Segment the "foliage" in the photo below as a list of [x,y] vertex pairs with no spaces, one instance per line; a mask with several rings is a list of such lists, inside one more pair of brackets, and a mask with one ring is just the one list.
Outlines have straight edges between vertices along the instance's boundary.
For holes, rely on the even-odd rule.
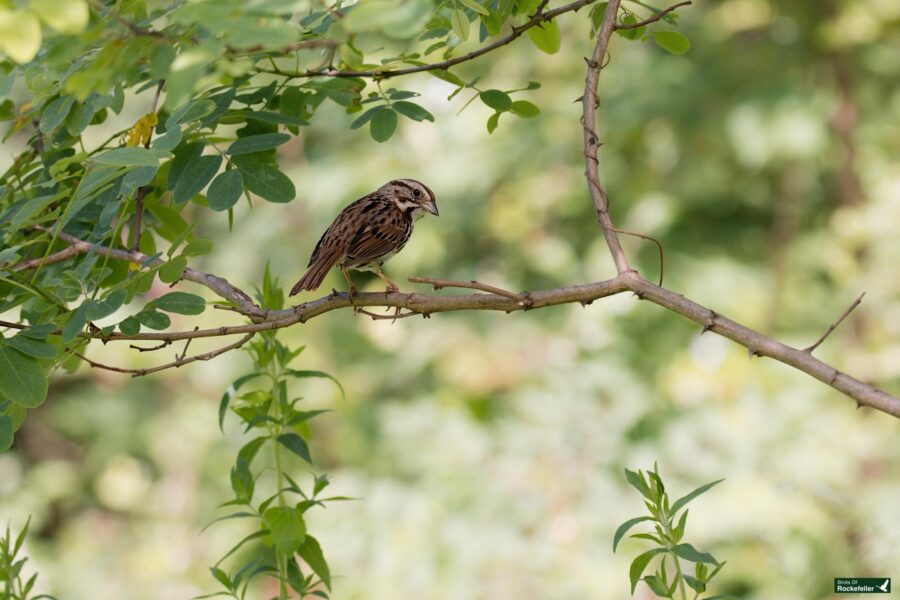
[[[697,550],[692,544],[683,542],[689,510],[679,513],[690,502],[723,480],[714,481],[699,487],[670,504],[669,497],[655,463],[653,470],[646,472],[625,470],[626,479],[643,497],[650,516],[641,516],[630,519],[621,524],[615,533],[613,544],[614,553],[621,540],[630,529],[639,523],[648,522],[653,525],[653,532],[633,534],[628,537],[652,541],[657,546],[637,556],[632,562],[629,569],[632,596],[639,581],[644,581],[657,597],[674,599],[677,592],[682,600],[687,598],[685,583],[693,591],[695,600],[706,591],[711,580],[719,573],[727,562],[720,562],[708,553]],[[739,600],[725,593],[705,596],[703,600]],[[681,560],[694,563],[693,575],[682,573]],[[653,575],[644,575],[645,570],[655,559],[658,564]],[[666,566],[671,558],[674,570],[670,581]]]
[[[314,475],[311,489],[307,493],[290,477],[287,462],[291,454],[308,464],[313,465],[308,445],[309,421],[324,411],[306,411],[296,408],[302,398],[289,398],[288,381],[292,379],[321,378],[331,379],[340,387],[339,383],[324,372],[291,369],[289,365],[303,350],[303,346],[291,350],[276,339],[276,332],[263,332],[247,349],[253,360],[254,371],[237,378],[222,396],[219,412],[221,426],[229,409],[242,420],[245,434],[252,432],[258,435],[240,448],[231,472],[231,487],[235,497],[220,506],[238,510],[217,518],[208,525],[226,520],[251,519],[257,527],[233,547],[210,569],[213,577],[226,589],[203,597],[227,596],[240,600],[245,598],[251,582],[258,575],[266,574],[278,580],[281,598],[287,598],[287,587],[303,598],[313,596],[329,598],[322,588],[331,591],[330,571],[318,540],[308,532],[304,516],[309,509],[345,499],[341,497],[320,497],[330,482],[326,474]],[[254,461],[261,451],[272,451],[274,466],[273,492],[254,504],[263,469],[254,469]],[[260,298],[263,306],[276,310],[282,307],[284,297],[277,280],[272,278],[266,268]],[[259,540],[268,550],[258,554],[227,572],[220,566],[248,543]],[[238,394],[249,384],[255,384],[255,389]],[[312,570],[305,575],[300,559]]]
[[36,572],[25,580],[23,571],[28,559],[19,555],[29,530],[30,518],[14,540],[8,524],[5,533],[0,539],[0,584],[2,584],[2,593],[0,599],[5,600],[38,600],[42,599],[55,600],[52,596],[45,594],[32,595],[38,575]]
[[[157,298],[146,298],[154,283],[177,284],[191,260],[214,251],[213,243],[196,235],[204,208],[226,213],[232,225],[236,202],[256,196],[272,203],[289,203],[296,195],[295,185],[278,164],[275,153],[311,124],[325,103],[334,103],[352,117],[350,128],[368,125],[372,139],[383,143],[393,136],[400,117],[419,123],[435,120],[432,113],[418,103],[418,92],[381,85],[389,77],[422,70],[456,87],[448,99],[465,90],[492,110],[486,128],[492,134],[504,113],[530,119],[541,113],[537,104],[510,94],[537,90],[539,82],[507,91],[478,87],[478,79],[463,80],[448,67],[455,62],[472,23],[478,25],[480,42],[496,36],[506,43],[523,34],[541,51],[553,54],[560,48],[560,28],[538,0],[436,2],[409,0],[399,4],[369,0],[346,6],[274,0],[159,4],[142,0],[88,4],[80,0],[56,14],[39,1],[1,15],[8,28],[32,33],[6,39],[0,70],[2,117],[11,122],[4,139],[27,139],[27,147],[0,178],[0,312],[19,311],[15,335],[0,339],[0,450],[8,448],[27,411],[43,403],[48,385],[47,373],[58,368],[76,370],[91,339],[120,340],[171,328],[171,315],[199,315],[207,308],[202,297],[178,290]],[[144,258],[126,263],[98,250],[82,256],[65,253],[72,238],[109,248],[139,250]],[[658,32],[653,37],[666,50],[683,53],[685,45]],[[134,107],[141,116],[129,124],[125,119]],[[633,11],[622,8],[623,23],[635,18]],[[566,5],[569,11],[589,1]]]

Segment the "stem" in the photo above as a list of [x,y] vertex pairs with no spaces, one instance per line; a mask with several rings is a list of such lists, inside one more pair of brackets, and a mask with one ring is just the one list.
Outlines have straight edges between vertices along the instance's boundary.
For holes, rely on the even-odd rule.
[[[663,528],[665,535],[666,546],[670,550],[676,545],[672,540],[671,534],[670,517],[662,506],[660,506],[661,511],[660,518],[660,522]],[[673,552],[670,553],[674,561],[680,594],[682,600],[687,600],[687,597],[684,584],[684,580],[680,566],[680,562],[678,556]]]
[[[279,507],[285,507],[286,505],[282,492],[284,477],[283,479],[282,459],[280,445],[275,438],[280,432],[281,425],[279,420],[278,430],[272,424],[268,427],[272,443],[276,478],[276,492]],[[287,580],[287,558],[276,546],[274,549],[279,579],[279,600],[288,600]],[[274,417],[280,420],[281,414],[281,406],[280,401],[276,401],[278,393],[278,376],[273,373],[269,373],[272,380],[272,406],[275,412]]]

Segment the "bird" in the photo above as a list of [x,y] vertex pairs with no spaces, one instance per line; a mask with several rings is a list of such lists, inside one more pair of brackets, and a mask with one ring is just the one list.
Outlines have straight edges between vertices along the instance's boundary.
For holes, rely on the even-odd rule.
[[348,294],[352,302],[357,291],[347,269],[373,272],[387,284],[386,293],[398,292],[399,288],[382,271],[382,265],[402,249],[408,241],[415,223],[427,213],[439,217],[439,212],[434,194],[428,186],[414,179],[393,179],[373,192],[351,203],[340,212],[318,241],[311,255],[306,272],[290,290],[291,297],[305,290],[313,291],[318,288],[329,271],[336,265],[342,273],[348,284]]

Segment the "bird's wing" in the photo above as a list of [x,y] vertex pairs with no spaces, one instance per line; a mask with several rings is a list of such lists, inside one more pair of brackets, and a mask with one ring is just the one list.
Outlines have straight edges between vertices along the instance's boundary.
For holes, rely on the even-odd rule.
[[392,212],[382,213],[358,229],[347,248],[345,266],[352,267],[367,264],[373,262],[384,256],[397,251],[405,244],[411,232],[411,222],[399,210],[397,215]]

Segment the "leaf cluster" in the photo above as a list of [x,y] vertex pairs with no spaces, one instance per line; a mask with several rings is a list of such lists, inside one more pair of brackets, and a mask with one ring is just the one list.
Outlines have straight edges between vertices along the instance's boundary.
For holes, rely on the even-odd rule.
[[[683,600],[687,599],[686,584],[693,593],[694,600],[707,590],[709,583],[725,565],[710,554],[699,550],[689,543],[683,541],[689,512],[685,507],[690,502],[724,480],[714,481],[701,486],[670,504],[669,496],[655,464],[653,469],[646,472],[625,469],[626,480],[642,495],[648,514],[630,519],[621,524],[615,533],[613,543],[614,553],[623,537],[637,524],[647,523],[653,526],[651,532],[633,534],[628,537],[654,542],[655,547],[638,555],[631,563],[629,573],[632,596],[639,581],[643,581],[658,597],[673,599],[677,596]],[[733,596],[719,594],[706,596],[701,600],[736,600]],[[681,560],[694,564],[692,575],[682,571]],[[644,575],[650,563],[656,561],[654,574]]]
[[[291,456],[309,465],[313,464],[308,443],[310,420],[326,411],[299,409],[302,398],[290,398],[287,381],[314,378],[329,378],[343,391],[336,379],[324,372],[292,369],[289,365],[304,348],[290,349],[277,340],[274,332],[267,332],[250,344],[247,351],[253,359],[254,370],[236,379],[226,390],[220,402],[219,417],[221,427],[229,411],[238,417],[244,427],[244,433],[255,436],[238,451],[230,476],[234,497],[220,506],[237,510],[214,520],[206,526],[226,520],[249,519],[255,523],[253,531],[241,540],[211,568],[211,573],[225,590],[203,597],[223,596],[244,599],[252,579],[263,574],[276,578],[282,586],[289,587],[302,597],[313,596],[327,598],[331,587],[330,571],[319,542],[307,530],[305,514],[309,509],[347,498],[321,496],[330,482],[325,474],[313,475],[312,488],[304,490],[289,474],[287,458]],[[252,541],[259,541],[267,551],[227,572],[221,564]],[[261,499],[256,499],[261,490],[260,477],[268,467],[258,465],[262,450],[271,451],[274,460],[275,488]],[[279,285],[266,271],[260,297],[265,306],[276,307],[283,299]]]
[[35,573],[26,579],[23,578],[23,571],[28,559],[19,555],[22,549],[28,533],[30,518],[14,540],[8,524],[0,540],[0,593],[0,600],[56,600],[53,596],[46,594],[31,595],[39,574]]

